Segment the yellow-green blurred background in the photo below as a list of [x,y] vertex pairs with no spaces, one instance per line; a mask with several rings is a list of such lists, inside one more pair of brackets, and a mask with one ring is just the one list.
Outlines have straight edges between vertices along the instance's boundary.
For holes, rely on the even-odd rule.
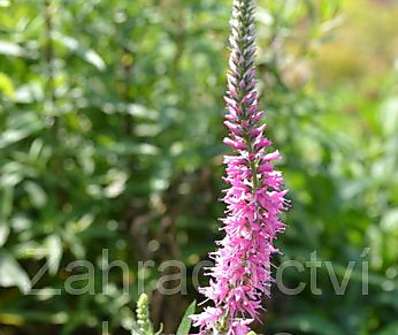
[[[109,321],[109,334],[130,334],[140,279],[145,279],[145,290],[151,294],[151,316],[156,325],[163,323],[166,334],[174,332],[185,307],[198,295],[189,279],[186,295],[163,296],[155,289],[159,270],[138,271],[138,261],[154,260],[156,265],[171,258],[183,261],[190,276],[195,264],[214,248],[213,240],[219,237],[217,218],[222,215],[223,205],[216,200],[222,196],[222,155],[228,150],[222,145],[225,79],[228,53],[227,42],[231,0],[0,0],[0,335],[101,334],[102,321]],[[279,167],[284,173],[293,205],[285,220],[289,228],[277,243],[284,255],[274,257],[276,265],[289,258],[305,263],[315,250],[320,260],[332,262],[340,283],[350,262],[356,262],[345,295],[336,295],[326,267],[319,268],[318,285],[323,294],[314,295],[308,287],[299,295],[287,296],[275,289],[261,323],[255,326],[258,333],[271,334],[284,331],[296,335],[398,335],[398,0],[258,0],[257,20],[259,89],[271,139],[284,157]],[[68,294],[64,289],[65,281],[80,270],[69,271],[71,262],[87,259],[93,266],[94,280],[90,282],[83,276],[77,285],[91,288],[84,294]],[[112,271],[105,292],[101,276],[104,260],[103,248],[108,250],[110,260],[121,260],[128,264],[129,294],[122,294],[123,278],[118,270]],[[284,283],[291,288],[310,281],[310,270],[285,272]],[[369,294],[362,295],[361,263],[369,262]],[[47,271],[37,276],[43,266]]]

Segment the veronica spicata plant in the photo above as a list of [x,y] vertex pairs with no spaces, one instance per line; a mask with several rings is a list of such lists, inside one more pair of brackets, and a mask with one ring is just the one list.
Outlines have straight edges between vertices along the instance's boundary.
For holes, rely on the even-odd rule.
[[273,243],[278,233],[285,229],[279,214],[289,206],[288,202],[285,198],[287,191],[283,189],[283,180],[280,172],[273,169],[273,162],[281,157],[277,151],[270,151],[271,141],[264,136],[265,125],[260,122],[264,113],[258,110],[258,100],[256,88],[255,51],[255,5],[253,0],[234,0],[231,24],[230,46],[231,50],[228,75],[228,88],[225,99],[227,110],[225,124],[230,134],[224,139],[224,143],[233,149],[233,154],[225,156],[226,172],[225,181],[229,186],[222,201],[226,204],[226,217],[222,219],[225,237],[217,243],[220,248],[209,256],[216,262],[207,274],[211,277],[209,286],[199,289],[214,305],[205,308],[201,314],[193,315],[194,325],[199,327],[201,334],[221,334],[244,335],[249,332],[249,324],[258,317],[262,307],[262,298],[270,295],[270,287],[272,280],[270,271],[272,254],[277,251]]
[[[150,318],[149,307],[150,301],[148,296],[144,293],[142,293],[139,298],[137,302],[136,315],[136,321],[133,322],[131,329],[131,335],[158,335],[162,334],[163,330],[163,326],[161,323],[160,329],[155,332],[152,322]],[[186,310],[182,319],[179,325],[175,335],[188,335],[190,330],[192,321],[190,317],[195,311],[196,305],[196,300],[190,304]]]

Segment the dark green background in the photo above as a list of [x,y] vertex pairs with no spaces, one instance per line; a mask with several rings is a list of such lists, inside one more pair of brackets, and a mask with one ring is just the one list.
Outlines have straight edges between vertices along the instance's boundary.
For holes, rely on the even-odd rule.
[[[225,79],[228,52],[227,41],[231,1],[221,0],[0,0],[0,334],[99,334],[102,320],[109,320],[110,334],[127,334],[132,321],[139,277],[145,279],[147,292],[155,288],[159,270],[138,271],[138,260],[183,260],[190,274],[194,265],[213,249],[223,205],[216,200],[222,196],[222,155],[227,149],[222,145]],[[303,281],[308,285],[300,295],[285,296],[275,288],[264,315],[264,324],[255,326],[258,332],[269,334],[284,330],[296,335],[398,335],[398,247],[398,34],[396,1],[366,0],[258,0],[258,72],[261,106],[265,109],[269,135],[284,157],[278,167],[283,171],[293,207],[286,216],[287,231],[277,242],[284,256],[275,256],[274,264],[288,258],[306,263],[314,250],[321,261],[331,261],[340,283],[349,261],[357,261],[344,296],[335,295],[325,264],[318,270],[318,286],[323,290],[321,295],[313,295],[309,287],[310,271],[287,270],[283,279],[290,288]],[[166,297],[154,292],[152,296],[152,317],[156,324],[164,322],[166,333],[173,332],[185,308],[194,297],[200,298],[188,280],[188,295]],[[50,289],[63,288],[68,277],[79,273],[78,268],[68,272],[68,263],[82,259],[91,261],[95,270],[94,295],[53,295]],[[108,249],[110,261],[118,259],[129,264],[130,295],[123,295],[121,271],[112,271],[107,292],[102,291],[101,267],[104,247]],[[369,295],[361,295],[361,263],[369,261]],[[47,263],[49,269],[34,286],[38,294],[25,296],[37,271]]]

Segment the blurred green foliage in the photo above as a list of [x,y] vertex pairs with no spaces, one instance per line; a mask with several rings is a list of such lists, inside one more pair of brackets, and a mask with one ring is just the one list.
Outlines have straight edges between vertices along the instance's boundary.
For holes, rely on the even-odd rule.
[[[197,294],[188,281],[188,296],[163,296],[155,291],[158,270],[138,271],[137,261],[179,259],[187,265],[189,275],[194,265],[212,249],[223,207],[217,200],[221,196],[222,156],[226,149],[220,142],[225,132],[222,123],[230,0],[179,0],[0,0],[0,262],[0,334],[99,334],[103,320],[109,320],[109,333],[127,335],[133,324],[138,281],[145,279],[147,292],[153,291],[151,313],[155,324],[164,323],[166,333],[174,332],[186,306]],[[284,330],[297,334],[359,334],[394,335],[398,333],[398,92],[398,50],[397,3],[386,0],[258,0],[258,72],[261,101],[266,111],[269,135],[285,158],[280,167],[284,173],[294,206],[286,217],[287,233],[278,241],[283,255],[274,259],[276,264],[287,258],[306,262],[314,250],[321,260],[332,261],[340,282],[344,276],[348,262],[369,260],[369,295],[361,295],[361,267],[356,265],[345,296],[336,295],[325,267],[319,269],[318,285],[323,294],[314,296],[308,286],[300,295],[284,296],[276,288],[258,332],[269,334]],[[87,260],[94,264],[94,280],[85,294],[73,295],[64,292],[65,281],[78,270],[69,268],[75,260]],[[111,271],[104,291],[102,273],[105,263],[121,259],[129,265],[127,279],[117,270]],[[293,288],[301,281],[309,283],[309,269],[301,272],[290,269],[284,278],[285,284]],[[126,295],[122,290],[125,279],[132,290]]]

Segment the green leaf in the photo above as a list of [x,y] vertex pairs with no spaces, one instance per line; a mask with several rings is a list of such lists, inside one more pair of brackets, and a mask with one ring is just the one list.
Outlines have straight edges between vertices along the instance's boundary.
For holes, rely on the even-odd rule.
[[38,115],[32,112],[28,112],[26,113],[20,113],[11,118],[9,122],[8,129],[3,132],[0,136],[0,149],[7,147],[9,145],[17,142],[24,139],[39,130],[43,128],[43,122]]
[[59,32],[54,32],[53,36],[54,40],[55,40],[64,46],[69,50],[77,55],[87,62],[96,67],[98,70],[102,71],[106,68],[106,64],[99,54],[93,50],[85,47],[76,39],[69,36],[64,35]]
[[45,244],[47,247],[48,253],[47,258],[49,269],[49,273],[52,275],[56,274],[59,268],[59,266],[62,256],[63,249],[62,248],[62,242],[58,235],[51,235],[46,239]]
[[158,119],[159,115],[157,111],[150,109],[147,107],[143,105],[137,104],[128,104],[126,107],[127,113],[135,117],[142,118],[151,119],[149,120],[154,120]]
[[19,181],[18,175],[10,174],[4,174],[0,179],[0,188],[1,186],[0,193],[1,197],[0,208],[0,218],[5,221],[11,214],[13,210],[14,193],[14,189],[13,184]]
[[43,189],[40,185],[31,181],[27,181],[24,185],[25,190],[29,196],[31,202],[33,206],[37,208],[41,208],[44,207],[47,202],[47,195]]
[[9,227],[6,222],[0,221],[0,247],[2,247],[5,243],[6,242],[10,231]]
[[382,229],[386,232],[393,233],[393,232],[398,231],[398,208],[392,208],[384,213],[383,217],[382,217],[380,225]]
[[22,57],[26,55],[26,53],[24,49],[19,45],[8,41],[0,40],[0,54],[11,56]]
[[192,321],[190,318],[191,315],[194,314],[196,307],[196,300],[189,305],[185,312],[182,320],[177,330],[176,335],[188,335],[191,327]]
[[386,135],[391,135],[395,134],[398,128],[398,98],[394,97],[390,98],[381,105],[380,112],[381,124]]
[[0,73],[0,92],[9,98],[14,98],[15,94],[15,89],[13,83],[13,82],[10,77],[5,74],[1,72]]
[[31,284],[30,280],[28,276],[24,270],[14,258],[14,257],[7,252],[3,250],[0,254],[0,287],[10,287],[17,286],[22,292],[26,294],[31,288]]

